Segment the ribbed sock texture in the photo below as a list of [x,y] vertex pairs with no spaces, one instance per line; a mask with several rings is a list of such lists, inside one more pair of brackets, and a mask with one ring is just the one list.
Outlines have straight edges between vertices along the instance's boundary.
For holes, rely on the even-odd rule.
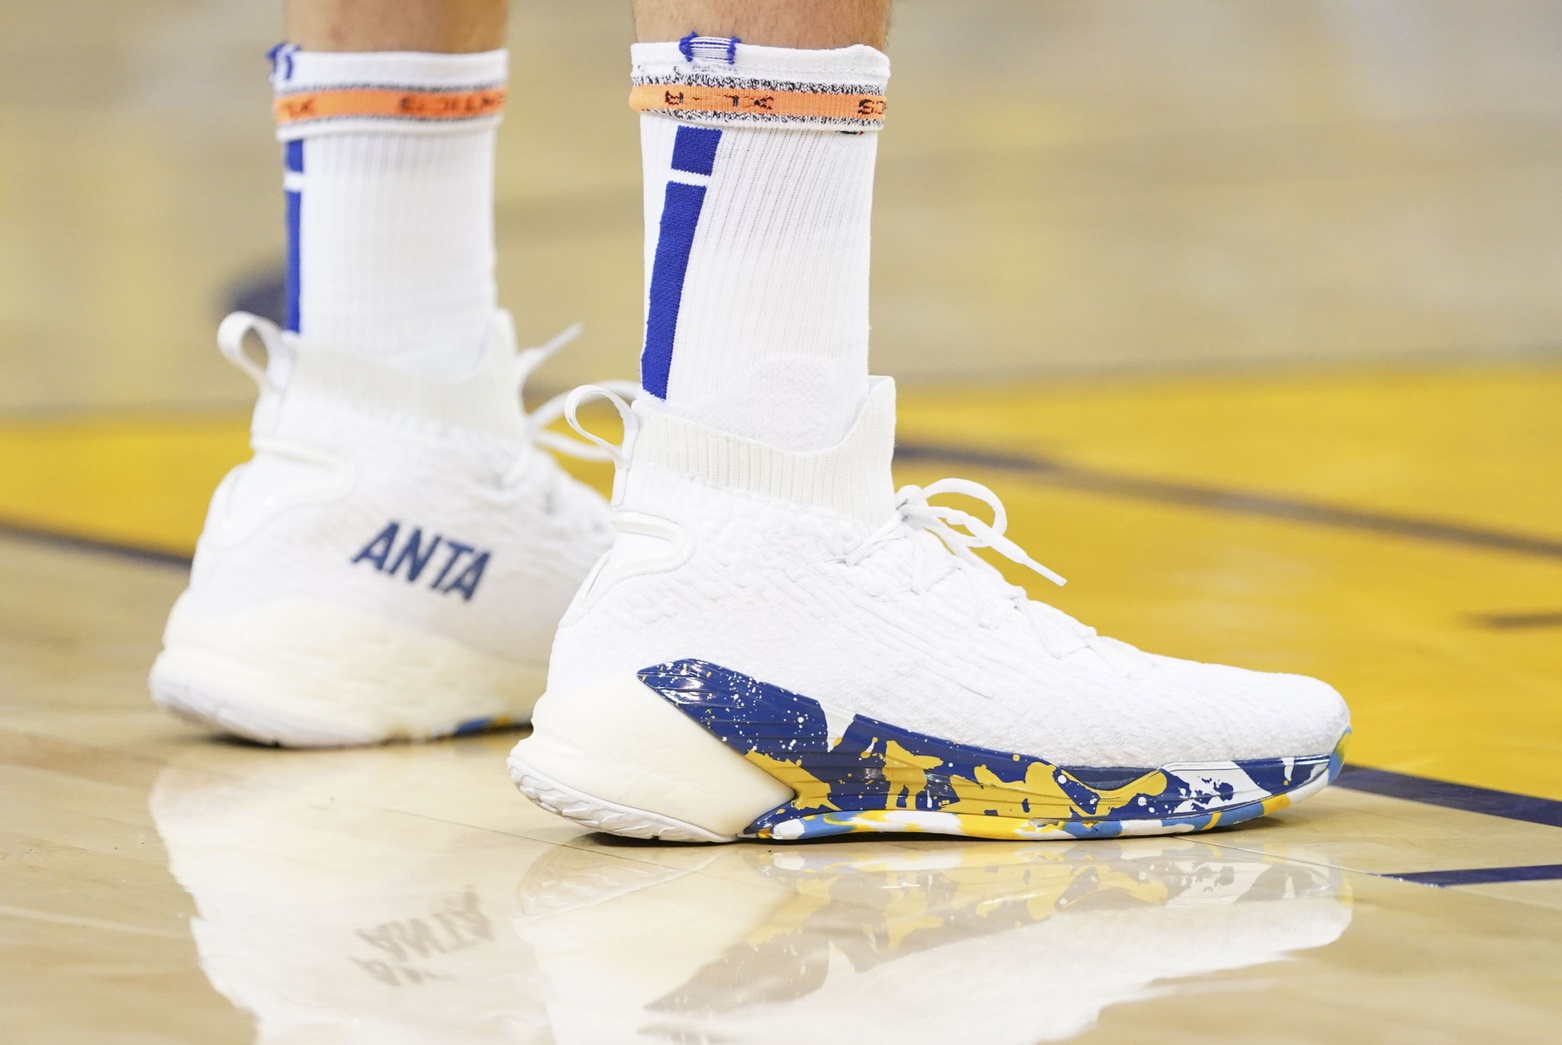
[[284,143],[290,243],[289,325],[306,340],[428,377],[455,381],[470,376],[479,365],[496,306],[493,195],[494,147],[507,63],[505,51],[458,55],[409,53],[325,53],[283,48],[274,58],[279,136]]
[[640,109],[645,183],[647,340],[642,356],[642,383],[677,415],[787,450],[812,452],[838,443],[852,426],[868,392],[868,290],[872,184],[888,59],[868,46],[816,52],[701,40],[634,46],[634,104]]

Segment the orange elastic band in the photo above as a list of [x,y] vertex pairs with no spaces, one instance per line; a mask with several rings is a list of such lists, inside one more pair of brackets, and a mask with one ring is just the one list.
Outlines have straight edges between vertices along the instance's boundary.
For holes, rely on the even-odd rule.
[[389,88],[358,88],[295,93],[277,97],[273,103],[277,122],[281,125],[337,117],[403,118],[417,120],[456,121],[496,115],[503,110],[506,94],[504,87],[461,92],[414,91]]
[[816,118],[882,123],[886,105],[884,97],[875,95],[793,91],[771,91],[755,89],[677,85],[643,84],[632,87],[629,100],[631,108],[639,112],[658,111]]

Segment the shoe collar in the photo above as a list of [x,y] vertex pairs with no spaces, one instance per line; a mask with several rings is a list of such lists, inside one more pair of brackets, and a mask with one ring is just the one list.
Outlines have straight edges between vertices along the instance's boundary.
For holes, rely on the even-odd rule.
[[[256,434],[272,434],[285,424],[285,417],[295,410],[313,410],[309,404],[324,399],[371,411],[421,419],[449,429],[476,431],[517,443],[527,441],[527,424],[521,406],[520,387],[531,367],[518,365],[513,322],[508,312],[499,309],[494,315],[476,371],[460,380],[448,381],[416,374],[286,332],[262,317],[237,312],[229,316],[219,328],[218,341],[224,355],[253,379],[261,391],[253,422]],[[266,351],[263,365],[245,350],[245,341],[254,332]]]
[[635,401],[623,451],[627,466],[622,468],[624,481],[615,484],[615,504],[633,484],[636,473],[665,469],[715,486],[749,491],[786,501],[833,510],[875,527],[894,512],[895,494],[891,472],[896,414],[894,381],[886,377],[870,378],[870,391],[853,426],[837,446],[814,452],[785,451],[756,440],[719,430],[678,415],[665,402],[646,395]]

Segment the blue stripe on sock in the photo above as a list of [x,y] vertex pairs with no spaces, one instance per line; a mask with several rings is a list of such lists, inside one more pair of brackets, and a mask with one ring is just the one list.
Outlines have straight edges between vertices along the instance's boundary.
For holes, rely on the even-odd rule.
[[[285,330],[296,333],[300,332],[300,239],[301,191],[287,190],[285,194],[285,212],[287,249],[286,262],[286,291]],[[303,140],[286,142],[284,153],[286,171],[301,174],[304,169]]]
[[671,166],[675,170],[709,176],[713,170],[716,152],[721,135],[721,129],[680,125],[676,134]]
[[704,187],[669,181],[667,186],[652,274],[645,342],[641,363],[642,386],[653,395],[665,399],[683,287],[696,227],[706,192]]
[[[685,278],[698,222],[707,188],[670,180],[666,187],[651,280],[644,345],[641,362],[641,384],[652,395],[665,399]],[[708,175],[713,171],[715,154],[721,131],[711,128],[679,126],[675,140],[672,165],[675,170]]]

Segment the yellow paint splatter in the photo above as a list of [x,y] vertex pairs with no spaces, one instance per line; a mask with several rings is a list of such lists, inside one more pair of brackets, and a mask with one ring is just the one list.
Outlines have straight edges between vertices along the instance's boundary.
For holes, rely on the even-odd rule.
[[891,787],[886,799],[886,808],[914,808],[917,796],[924,792],[927,786],[926,771],[942,765],[942,759],[936,756],[920,756],[912,753],[892,739],[886,742],[885,756],[882,772]]
[[1289,807],[1291,803],[1291,798],[1289,794],[1278,794],[1270,797],[1262,801],[1263,815],[1269,815]]
[[1043,762],[1033,762],[1027,768],[1024,780],[1006,782],[985,766],[975,766],[974,781],[954,774],[949,780],[959,798],[941,809],[946,812],[1005,817],[1059,819],[1074,816],[1104,818],[1114,811],[1130,804],[1141,795],[1154,796],[1166,791],[1167,781],[1162,771],[1153,771],[1117,789],[1097,792],[1098,802],[1094,810],[1083,809],[1069,797],[1057,780],[1058,769]]
[[789,761],[774,758],[757,751],[749,751],[746,758],[792,789],[796,794],[792,804],[801,809],[825,808],[832,810],[839,810],[838,806],[829,800],[830,786],[814,776],[801,766],[801,760]]

